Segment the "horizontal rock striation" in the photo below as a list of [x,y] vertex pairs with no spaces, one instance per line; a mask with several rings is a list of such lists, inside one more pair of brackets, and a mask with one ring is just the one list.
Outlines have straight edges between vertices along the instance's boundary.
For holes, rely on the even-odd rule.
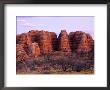
[[81,31],[71,32],[70,32],[68,36],[68,32],[67,34],[66,30],[61,30],[61,32],[58,37],[58,39],[56,33],[52,32],[45,31],[31,30],[31,31],[17,35],[16,36],[16,56],[17,60],[26,60],[26,58],[33,57],[39,57],[37,56],[42,55],[50,53],[57,51],[66,52],[71,52],[71,53],[75,52],[79,55],[81,56],[85,56],[93,58],[94,54],[94,41],[91,36],[87,33]]
[[59,51],[70,52],[71,50],[69,40],[68,34],[67,34],[66,30],[61,30],[61,32],[58,38],[58,47]]
[[89,57],[91,53],[92,55],[94,52],[94,41],[91,36],[87,33],[81,31],[77,31],[75,32],[71,32],[69,35],[70,42],[71,46],[70,44],[72,51],[77,53],[81,56],[87,57],[85,56]]

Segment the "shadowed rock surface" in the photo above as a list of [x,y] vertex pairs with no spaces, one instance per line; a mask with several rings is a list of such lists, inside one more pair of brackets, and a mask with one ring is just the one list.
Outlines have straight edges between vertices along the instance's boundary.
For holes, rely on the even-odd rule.
[[[58,39],[56,33],[54,32],[42,31],[44,30],[40,31],[36,30],[32,30],[26,33],[23,33],[16,36],[16,45],[17,43],[16,47],[17,49],[16,51],[17,59],[20,59],[20,53],[22,51],[21,55],[22,53],[23,53],[25,57],[23,57],[23,59],[25,59],[29,57],[38,57],[40,55],[48,54],[56,51],[67,52],[74,53],[74,52],[81,56],[86,57],[88,58],[86,59],[93,59],[94,57],[94,41],[91,36],[87,33],[81,31],[71,32],[70,32],[68,36],[68,32],[67,34],[66,30],[61,30],[61,32],[58,37]],[[22,57],[22,55],[21,56]]]
[[70,32],[69,36],[71,49],[72,49],[72,52],[76,52],[77,53],[81,56],[87,57],[86,56],[88,57],[92,54],[94,54],[94,41],[91,36],[87,33],[81,31],[77,31],[75,32]]

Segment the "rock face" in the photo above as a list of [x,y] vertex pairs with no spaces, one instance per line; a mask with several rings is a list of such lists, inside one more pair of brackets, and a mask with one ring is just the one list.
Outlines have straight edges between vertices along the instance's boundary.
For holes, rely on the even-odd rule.
[[19,44],[27,44],[32,43],[31,37],[30,37],[29,33],[24,33],[20,35],[17,35],[16,38],[16,43]]
[[40,41],[40,33],[39,35],[40,31],[36,30],[32,30],[28,32],[28,36],[30,36],[30,42],[34,43],[35,42],[39,43]]
[[40,49],[38,43],[34,43],[36,42],[33,43],[29,45],[29,50],[31,54],[35,57],[39,56],[40,54]]
[[16,38],[16,44],[26,44],[27,43],[26,38],[26,34],[24,33],[20,35],[17,35]]
[[22,60],[24,60],[28,58],[28,56],[24,48],[26,46],[23,44],[17,44],[16,47],[16,57],[17,61]]
[[61,32],[58,38],[58,46],[59,44],[58,48],[60,52],[61,51],[70,52],[71,50],[69,40],[68,34],[67,34],[66,30],[61,30]]
[[57,51],[58,49],[58,43],[57,45],[58,41],[56,33],[52,32],[50,32],[51,37],[50,35],[51,38],[51,42],[53,51]]
[[[23,48],[22,48],[26,53],[28,56],[32,57],[36,57],[42,54],[46,54],[53,51],[56,51],[58,46],[57,46],[56,42],[57,44],[57,37],[56,33],[52,32],[45,31],[41,30],[43,31],[34,30],[32,30],[27,33],[23,33],[19,35],[16,36],[16,44],[19,45],[23,45]],[[16,48],[20,48],[22,47],[18,47]]]
[[72,45],[70,45],[73,52],[75,51],[76,52],[80,55],[84,56],[88,56],[91,54],[89,53],[94,53],[94,41],[90,35],[84,32],[80,31],[75,31],[77,32],[72,32],[69,34],[70,44]]
[[27,33],[23,33],[16,36],[16,56],[17,60],[23,59],[24,61],[26,58],[33,57],[38,57],[38,56],[43,54],[47,54],[51,52],[57,51],[68,52],[75,52],[79,54],[80,55],[86,55],[90,56],[90,54],[93,58],[94,52],[94,41],[90,35],[86,33],[81,31],[71,32],[70,31],[69,36],[66,31],[67,30],[61,30],[61,32],[58,37],[58,39],[56,33],[52,32],[44,31],[32,30]]
[[39,44],[41,51],[42,54],[46,54],[50,52],[52,52],[53,48],[52,47],[51,36],[49,32],[45,31],[41,31],[40,34],[40,43]]

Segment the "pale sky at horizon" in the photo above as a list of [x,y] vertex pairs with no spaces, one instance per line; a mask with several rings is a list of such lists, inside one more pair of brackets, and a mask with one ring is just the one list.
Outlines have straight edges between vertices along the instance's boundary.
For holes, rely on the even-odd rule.
[[82,31],[88,33],[94,38],[94,17],[92,16],[17,16],[16,19],[17,30],[17,34],[19,34],[27,32],[31,30],[43,30],[47,31],[54,32],[58,35],[60,34],[61,30],[66,30],[69,35],[69,32]]

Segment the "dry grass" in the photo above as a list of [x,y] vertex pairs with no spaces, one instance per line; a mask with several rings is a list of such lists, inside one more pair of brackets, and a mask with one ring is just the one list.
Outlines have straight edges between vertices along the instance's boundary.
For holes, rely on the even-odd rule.
[[74,71],[69,72],[65,72],[58,70],[52,70],[48,72],[49,71],[39,72],[36,70],[37,71],[24,72],[18,72],[15,74],[19,74],[20,76],[20,74],[24,75],[29,74],[43,74],[41,75],[50,74],[48,75],[52,74],[51,75],[55,74],[59,75],[60,74],[67,74],[65,75],[70,74],[94,74],[94,70],[87,70],[78,72]]
[[94,74],[94,60],[84,60],[84,56],[82,60],[82,57],[76,56],[78,55],[74,53],[74,54],[67,53],[61,52],[54,52],[56,53],[52,53],[44,56],[40,56],[37,58],[32,59],[34,60],[24,61],[24,65],[23,63],[18,63],[17,66],[17,72],[15,73],[20,74],[25,74],[23,75],[28,74]]

